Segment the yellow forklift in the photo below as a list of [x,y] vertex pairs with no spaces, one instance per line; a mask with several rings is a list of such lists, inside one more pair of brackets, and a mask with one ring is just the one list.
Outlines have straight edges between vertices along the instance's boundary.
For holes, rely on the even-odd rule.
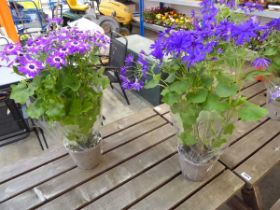
[[102,0],[102,3],[98,0],[90,0],[84,4],[80,4],[75,0],[66,0],[70,10],[65,12],[63,12],[62,16],[64,21],[64,25],[67,25],[67,22],[79,19],[79,18],[83,17],[92,21],[101,26],[106,34],[110,34],[111,31],[115,31],[123,35],[129,35],[132,29],[132,23],[131,25],[132,17],[132,13],[128,7],[124,4],[116,1],[110,0]]

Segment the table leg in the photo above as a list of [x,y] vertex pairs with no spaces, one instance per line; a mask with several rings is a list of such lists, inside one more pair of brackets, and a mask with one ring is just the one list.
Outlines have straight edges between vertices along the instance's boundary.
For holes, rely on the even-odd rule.
[[262,205],[260,192],[258,187],[257,186],[253,186],[247,185],[249,186],[245,186],[243,190],[242,188],[242,196],[245,202],[254,210],[261,210],[263,209]]

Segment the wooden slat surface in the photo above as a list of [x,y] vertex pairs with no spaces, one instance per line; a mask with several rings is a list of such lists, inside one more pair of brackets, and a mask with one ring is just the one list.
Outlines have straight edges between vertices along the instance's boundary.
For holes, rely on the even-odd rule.
[[165,209],[169,209],[173,207],[178,203],[183,201],[198,189],[205,185],[208,181],[212,179],[224,170],[224,166],[221,164],[216,164],[213,169],[212,173],[204,181],[200,182],[195,182],[185,179],[181,174],[176,177],[172,180],[145,198],[140,201],[130,208],[131,209],[135,210],[158,209],[164,210]]
[[40,156],[34,157],[27,160],[23,160],[16,163],[10,166],[5,167],[0,169],[0,184],[19,175],[41,166],[54,160],[67,155],[65,148],[61,145],[61,146],[53,148],[43,152]]
[[107,125],[101,128],[101,133],[102,137],[106,137],[113,134],[117,133],[117,132],[136,124],[140,122],[156,115],[156,113],[151,108],[147,108],[143,110],[142,110],[135,114],[121,119]]
[[[9,200],[0,205],[0,209],[2,207],[13,206],[17,206],[25,209],[34,207],[65,192],[66,191],[83,183],[91,179],[105,171],[110,169],[121,163],[150,148],[164,140],[174,135],[176,130],[169,124],[166,125],[156,130],[142,136],[134,140],[103,155],[102,160],[98,167],[93,170],[81,170],[76,168],[50,180],[35,187],[21,194],[16,197]],[[20,203],[17,201],[19,200],[23,201]]]
[[265,89],[265,86],[263,82],[259,82],[241,91],[241,93],[242,95],[248,97],[246,98],[250,98],[260,93],[261,91],[262,93]]
[[127,161],[117,167],[112,169],[90,181],[85,183],[74,189],[68,192],[47,204],[41,207],[40,209],[56,209],[65,210],[73,208],[78,208],[101,196],[125,182],[135,177],[151,167],[164,160],[170,156],[175,154],[177,144],[176,139],[177,138],[173,137],[140,154],[134,158]]
[[4,184],[0,185],[0,203],[15,195],[16,195],[28,189],[41,183],[46,180],[56,176],[66,171],[73,169],[75,165],[72,160],[69,156],[66,156],[55,161],[51,162],[36,169],[30,172],[16,178],[4,183]]
[[262,148],[255,154],[248,159],[248,160],[235,169],[235,171],[240,177],[244,177],[245,174],[245,176],[244,180],[248,183],[252,184],[252,185],[256,183],[266,174],[278,163],[280,163],[280,137],[279,135]]
[[280,208],[280,198],[271,208],[270,210],[279,210]]
[[107,152],[115,148],[116,147],[121,145],[138,137],[156,128],[160,127],[165,124],[166,124],[166,121],[159,116],[155,116],[146,120],[119,132],[114,135],[110,136],[103,141],[102,148],[103,153]]
[[[180,173],[180,168],[178,160],[178,154],[157,165],[148,171],[142,174],[136,178],[118,188],[105,196],[102,197],[83,209],[100,209],[104,210],[119,209],[123,209],[128,207],[138,200],[142,199],[142,197],[146,195],[172,179]],[[110,202],[107,201],[110,200]],[[173,201],[176,202],[176,200]]]
[[251,132],[247,135],[228,148],[225,153],[221,156],[220,160],[228,167],[232,169],[238,165],[252,154],[259,149],[266,143],[269,141],[276,135],[280,132],[280,121],[277,121],[269,120],[263,124],[259,127]]
[[178,208],[175,209],[180,210],[213,210],[217,209],[221,204],[225,202],[232,196],[233,192],[237,192],[243,187],[244,183],[235,175],[234,175],[231,171],[227,170],[211,182],[198,193],[191,197],[185,202],[181,204]]
[[161,104],[161,105],[154,107],[154,110],[160,115],[162,115],[170,111],[170,107],[166,104]]

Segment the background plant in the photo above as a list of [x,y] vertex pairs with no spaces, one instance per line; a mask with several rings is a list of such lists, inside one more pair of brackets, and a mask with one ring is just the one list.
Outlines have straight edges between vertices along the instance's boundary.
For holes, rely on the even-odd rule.
[[[93,69],[99,62],[98,56],[94,56],[99,53],[100,48],[105,48],[108,43],[108,39],[100,33],[82,32],[74,28],[52,31],[45,35],[29,39],[24,47],[19,44],[13,45],[7,45],[1,55],[2,59],[6,59],[13,66],[15,72],[28,78],[16,85],[12,85],[11,99],[21,104],[27,103],[30,98],[30,103],[27,109],[28,116],[34,119],[42,119],[51,122],[57,122],[66,128],[68,139],[80,147],[88,147],[94,143],[91,138],[93,125],[100,113],[101,106],[102,90],[106,87],[108,82],[101,68]],[[12,60],[8,60],[12,57],[17,57]]]

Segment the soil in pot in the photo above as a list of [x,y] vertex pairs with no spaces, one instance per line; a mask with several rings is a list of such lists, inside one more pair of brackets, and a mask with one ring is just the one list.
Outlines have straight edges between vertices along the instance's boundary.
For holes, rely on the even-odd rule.
[[211,158],[206,161],[195,161],[192,157],[191,159],[190,151],[189,149],[179,144],[178,148],[179,158],[179,162],[181,167],[182,173],[183,176],[188,179],[194,181],[203,181],[208,176],[214,165],[217,161],[216,157]]

